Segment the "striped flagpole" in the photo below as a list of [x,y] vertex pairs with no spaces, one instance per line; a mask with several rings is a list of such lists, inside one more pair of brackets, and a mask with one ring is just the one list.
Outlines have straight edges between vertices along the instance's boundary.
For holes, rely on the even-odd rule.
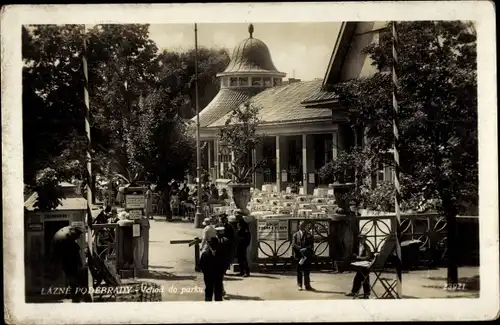
[[[399,42],[396,23],[394,20],[392,23],[392,57],[393,61],[392,72],[392,93],[393,115],[393,123],[394,145],[393,151],[394,157],[394,169],[395,201],[396,223],[396,252],[399,260],[401,263],[401,245],[399,236],[401,221],[401,214],[400,209],[401,197],[400,174],[399,145],[398,114],[399,116],[398,95],[398,77],[397,72],[399,67],[399,63],[397,54],[397,50]],[[400,268],[397,273],[397,290],[398,298],[402,298],[402,276]]]
[[[90,111],[88,83],[88,75],[87,52],[87,34],[86,25],[84,25],[83,50],[82,57],[84,80],[84,92],[85,114],[85,127],[87,139],[87,145],[86,156],[87,160],[86,164],[87,170],[87,238],[87,245],[89,254],[92,254],[92,206],[91,208],[92,200],[92,174],[91,151],[91,143],[90,120]],[[88,286],[91,299],[93,302],[93,296],[92,292],[93,286],[93,279],[89,265],[88,272]]]

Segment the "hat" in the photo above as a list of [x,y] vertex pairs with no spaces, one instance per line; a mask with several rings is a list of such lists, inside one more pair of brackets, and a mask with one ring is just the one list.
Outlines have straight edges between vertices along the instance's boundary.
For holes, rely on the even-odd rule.
[[209,218],[205,218],[202,224],[202,225],[206,226],[210,224],[211,223],[211,219]]
[[71,225],[70,228],[74,230],[79,231],[81,233],[85,233],[86,231],[86,230],[85,226],[84,226],[80,224],[74,224],[76,225]]

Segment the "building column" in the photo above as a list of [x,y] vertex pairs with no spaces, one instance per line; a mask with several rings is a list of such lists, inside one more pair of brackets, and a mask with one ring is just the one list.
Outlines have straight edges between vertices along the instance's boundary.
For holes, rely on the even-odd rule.
[[219,161],[220,157],[219,150],[219,142],[218,140],[214,140],[214,178],[216,179],[220,178],[219,175]]
[[280,136],[276,136],[276,190],[279,194],[281,191],[281,184],[282,180],[281,175],[281,162],[280,143]]
[[332,135],[332,159],[336,159],[338,156],[338,142],[339,144],[338,137],[338,131],[334,131]]
[[[252,161],[254,165],[254,166],[261,162],[263,158],[263,143],[261,142],[253,149],[252,154]],[[254,180],[254,187],[260,190],[262,189],[262,185],[264,184],[264,175],[262,170],[255,171],[255,169],[253,174]]]
[[307,189],[307,193],[312,195],[314,191],[316,184],[315,185],[316,176],[312,177],[313,183],[308,182],[311,180],[309,176],[309,174],[314,173],[314,175],[316,170],[315,163],[315,149],[316,151],[315,144],[316,146],[315,139],[315,135],[313,134],[309,134],[311,135],[308,135],[306,140],[307,146],[307,170],[308,178]]
[[303,172],[302,183],[305,195],[308,195],[308,156],[307,151],[308,147],[307,138],[307,134],[302,134],[302,170]]
[[313,135],[302,134],[302,160],[303,176],[302,180],[303,184],[304,194],[307,195],[313,194],[313,189],[314,191],[315,184],[309,182],[309,174],[314,172],[314,165],[315,161],[314,152],[314,139]]
[[290,179],[288,178],[289,156],[289,147],[288,143],[289,137],[285,136],[281,136],[280,139],[280,162],[281,168],[280,172],[281,178],[281,188],[282,190],[286,190],[286,186],[289,181],[290,183]]
[[207,167],[209,174],[213,179],[214,177],[212,167],[213,167],[213,163],[212,148],[213,140],[208,140],[207,143],[207,149],[208,153],[207,156],[208,160]]

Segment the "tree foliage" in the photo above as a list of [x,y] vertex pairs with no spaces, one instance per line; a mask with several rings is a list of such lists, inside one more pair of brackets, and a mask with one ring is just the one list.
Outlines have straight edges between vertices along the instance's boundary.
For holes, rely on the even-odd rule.
[[[149,38],[148,25],[97,25],[84,32],[83,25],[40,25],[23,27],[23,127],[25,183],[35,187],[36,173],[46,168],[52,168],[60,180],[85,179],[87,141],[85,129],[84,83],[82,61],[84,35],[87,41],[87,52],[90,106],[91,110],[92,166],[93,174],[109,180],[148,180],[164,187],[173,178],[181,178],[187,169],[191,168],[195,149],[192,136],[188,134],[185,110],[194,105],[194,51],[180,52],[159,51],[155,43]],[[227,50],[201,48],[199,54],[199,90],[203,103],[210,101],[218,88],[215,75],[228,60]]]
[[[458,282],[457,267],[457,250],[456,215],[465,212],[467,204],[478,205],[478,148],[477,125],[477,73],[476,34],[470,23],[458,21],[424,22],[398,22],[399,46],[397,50],[399,65],[396,70],[398,75],[397,95],[400,113],[397,120],[400,140],[399,151],[403,197],[405,206],[435,202],[436,208],[446,216],[447,226],[448,268],[448,283]],[[365,149],[372,153],[370,162],[392,164],[389,153],[393,141],[392,120],[392,93],[391,76],[386,72],[392,68],[392,44],[391,33],[387,32],[380,35],[380,40],[364,49],[380,72],[373,77],[349,81],[332,87],[339,95],[341,104],[349,110],[350,123],[355,127],[364,129],[367,139]],[[384,199],[393,197],[393,190],[382,184],[364,200],[369,204],[387,208],[391,205]]]
[[[478,203],[477,182],[478,176],[476,37],[466,22],[454,21],[450,22],[402,22],[398,24],[400,44],[397,50],[400,63],[398,71],[399,81],[398,96],[400,112],[398,119],[399,123],[400,145],[399,149],[402,177],[408,180],[404,193],[404,198],[411,201],[416,196],[429,200],[439,200],[439,209],[455,214],[464,212],[464,202]],[[392,90],[391,75],[387,73],[392,64],[392,41],[390,33],[381,33],[379,42],[371,45],[364,49],[380,72],[369,78],[358,79],[335,85],[332,90],[339,94],[341,103],[349,109],[349,117],[352,125],[365,130],[366,138],[365,149],[372,153],[371,163],[392,165],[392,155],[388,154],[392,148],[393,139],[392,120]]]
[[236,183],[251,183],[253,171],[259,166],[261,162],[254,165],[251,160],[251,155],[254,149],[263,141],[263,134],[257,134],[257,127],[260,123],[259,112],[259,107],[248,101],[243,104],[233,109],[224,126],[219,133],[220,138],[223,148],[232,154],[232,160],[229,172]]

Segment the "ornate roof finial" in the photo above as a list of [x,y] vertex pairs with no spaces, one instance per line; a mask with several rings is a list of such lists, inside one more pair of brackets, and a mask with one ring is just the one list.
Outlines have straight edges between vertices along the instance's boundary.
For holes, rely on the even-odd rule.
[[250,24],[248,28],[248,31],[250,35],[250,38],[253,38],[253,34],[254,30],[253,24]]

